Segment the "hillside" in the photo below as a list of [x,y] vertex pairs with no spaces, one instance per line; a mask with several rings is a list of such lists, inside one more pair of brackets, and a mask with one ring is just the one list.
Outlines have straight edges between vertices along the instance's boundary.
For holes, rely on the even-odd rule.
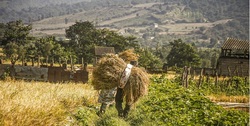
[[89,2],[90,0],[42,0],[20,0],[16,1],[12,0],[1,0],[0,3],[0,22],[6,23],[7,22],[20,19],[27,23],[30,22],[43,19],[46,18],[60,15],[64,15],[64,14],[76,12],[76,10],[74,10],[74,5],[76,4]]
[[41,8],[45,6],[57,5],[64,4],[69,4],[69,5],[81,2],[91,1],[89,0],[69,0],[71,1],[65,0],[52,0],[54,1],[48,0],[20,0],[16,1],[12,0],[1,0],[0,2],[0,6],[3,10],[4,9],[8,8],[10,10],[21,11],[23,9],[27,9],[32,7],[35,8]]
[[[198,46],[217,47],[228,37],[243,39],[249,39],[249,0],[243,0],[239,1],[231,0],[218,1],[210,0],[205,1],[195,0],[147,0],[146,2],[142,0],[133,0],[129,1],[115,0],[92,0],[87,2],[83,0],[76,0],[69,3],[65,0],[56,3],[56,1],[46,2],[52,4],[36,7],[35,3],[39,3],[38,0],[33,2],[34,6],[27,8],[24,7],[21,11],[16,10],[14,11],[5,11],[9,9],[0,8],[4,11],[0,11],[5,14],[8,12],[8,15],[2,15],[0,16],[9,18],[1,18],[0,22],[5,22],[16,19],[21,19],[28,23],[32,23],[33,26],[32,35],[37,36],[54,35],[61,38],[64,38],[66,29],[77,21],[85,21],[87,20],[93,22],[98,28],[107,28],[115,30],[125,35],[132,35],[138,37],[140,41],[144,41],[143,46],[146,42],[148,44],[145,45],[154,47],[158,44],[154,40],[166,42],[181,38],[188,42],[196,43]],[[30,0],[21,0],[27,2]],[[212,39],[216,42],[210,40]]]

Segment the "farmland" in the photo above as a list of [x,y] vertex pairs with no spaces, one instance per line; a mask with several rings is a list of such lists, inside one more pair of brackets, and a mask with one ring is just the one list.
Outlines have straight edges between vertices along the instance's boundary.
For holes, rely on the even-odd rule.
[[[64,0],[64,4],[39,6],[39,2],[30,2],[34,7],[23,6],[17,7],[17,3],[10,1],[1,2],[2,21],[8,24],[0,23],[0,41],[1,45],[0,52],[1,64],[11,63],[13,65],[35,65],[44,67],[64,66],[59,70],[65,72],[70,61],[71,69],[65,74],[57,71],[49,72],[51,79],[44,79],[46,74],[37,75],[43,80],[33,80],[32,74],[21,74],[25,70],[12,71],[8,65],[0,77],[0,126],[11,125],[25,126],[33,125],[40,126],[49,125],[84,126],[88,125],[107,126],[136,126],[175,125],[179,126],[194,125],[217,125],[221,126],[242,125],[249,125],[249,76],[240,77],[246,63],[236,60],[237,65],[225,67],[229,74],[217,74],[220,57],[226,56],[220,48],[225,38],[232,37],[243,39],[249,39],[248,16],[246,0],[235,2],[234,0],[217,2],[213,0],[203,1],[194,0],[190,1],[171,0],[167,1],[155,0],[147,0],[147,2],[139,0],[128,1],[114,0],[105,1],[99,0],[92,0],[88,2],[79,2],[87,0],[75,0],[76,3],[68,3]],[[93,88],[92,81],[95,82],[92,76],[93,66],[98,58],[96,51],[97,46],[114,48],[116,54],[131,48],[139,54],[138,65],[149,72],[150,81],[148,94],[137,102],[126,118],[118,117],[115,106],[107,108],[106,113],[101,116],[96,115],[100,107],[98,100],[99,92]],[[246,50],[231,50],[228,59],[238,58],[238,52],[244,52],[244,58],[250,58],[246,54]],[[76,72],[83,67],[88,76],[88,82],[80,83],[74,81],[87,76]],[[199,72],[184,71],[188,67],[193,68],[202,68]],[[105,80],[111,84],[110,77],[105,77],[96,83]],[[67,75],[67,82],[61,82],[62,75]],[[211,74],[203,72],[203,67],[211,70]],[[231,57],[231,51],[237,53],[237,57]],[[7,22],[13,19],[22,19],[12,22]],[[31,0],[21,0],[25,4]],[[15,75],[24,75],[17,79]],[[135,88],[125,85],[131,89],[143,89]],[[50,81],[55,78],[59,81]],[[235,61],[229,60],[229,64]],[[108,74],[117,72],[107,72]],[[7,7],[12,4],[11,8]],[[99,75],[103,76],[104,72]]]
[[[108,109],[105,115],[99,117],[95,114],[99,109],[100,104],[97,102],[98,92],[94,90],[90,84],[90,82],[86,84],[69,82],[70,83],[54,83],[30,81],[28,82],[20,80],[6,79],[8,80],[1,81],[0,90],[0,103],[1,107],[0,112],[0,124],[3,125],[78,125],[141,125],[149,124],[168,125],[192,125],[196,124],[213,125],[217,124],[222,125],[233,125],[231,124],[247,125],[249,120],[247,112],[236,110],[227,110],[215,104],[208,99],[204,90],[187,89],[180,87],[175,77],[171,79],[160,75],[151,75],[151,81],[149,94],[137,103],[132,110],[128,118],[124,119],[118,117],[114,106]],[[248,103],[249,99],[247,95],[242,95],[239,97],[229,97],[230,99],[234,98],[236,102],[243,102]]]

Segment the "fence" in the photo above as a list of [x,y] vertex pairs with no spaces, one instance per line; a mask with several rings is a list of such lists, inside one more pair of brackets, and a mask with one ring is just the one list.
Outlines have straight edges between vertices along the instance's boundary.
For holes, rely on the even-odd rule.
[[17,79],[32,80],[40,81],[57,82],[66,82],[68,81],[81,82],[85,83],[88,82],[88,72],[86,69],[73,71],[65,69],[65,65],[64,67],[44,66],[43,67],[25,66],[17,65],[13,66],[8,64],[0,64],[0,76],[2,76],[6,73],[9,73],[10,76]]

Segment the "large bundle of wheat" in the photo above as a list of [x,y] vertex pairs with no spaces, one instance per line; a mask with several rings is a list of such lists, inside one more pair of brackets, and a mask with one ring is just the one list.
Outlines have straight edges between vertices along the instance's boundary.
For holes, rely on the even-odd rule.
[[113,88],[117,86],[119,81],[118,82],[120,74],[126,66],[126,64],[122,59],[117,56],[113,54],[107,54],[107,55],[101,58],[96,65],[93,70],[93,75],[92,84],[96,90],[105,89],[109,89]]
[[127,63],[129,63],[131,61],[137,61],[139,57],[139,55],[133,52],[135,51],[133,49],[129,49],[127,50],[126,50],[118,54],[120,58],[121,58]]
[[[93,77],[92,84],[96,90],[105,89],[110,89],[118,86],[121,75],[124,70],[126,66],[126,64],[124,60],[113,54],[109,54],[100,59],[96,66],[93,70]],[[131,74],[125,87],[124,88],[124,94],[126,97],[126,101],[128,104],[132,104],[138,100],[138,98],[146,94],[148,89],[149,80],[146,72],[137,67],[133,67],[131,71]]]
[[131,74],[127,83],[125,87],[124,88],[124,93],[126,96],[126,103],[130,105],[134,103],[141,97],[148,93],[148,87],[149,81],[147,73],[143,70],[137,67],[133,67],[131,71]]

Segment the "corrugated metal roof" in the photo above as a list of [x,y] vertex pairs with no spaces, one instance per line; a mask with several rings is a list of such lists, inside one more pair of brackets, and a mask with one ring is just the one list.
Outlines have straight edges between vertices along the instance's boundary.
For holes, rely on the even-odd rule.
[[221,48],[224,49],[229,49],[244,50],[249,50],[249,41],[247,40],[243,40],[232,38],[227,38],[227,39],[223,44]]
[[105,55],[103,54],[110,53],[115,53],[114,48],[115,47],[106,47],[96,46],[95,49],[95,55],[98,56]]

